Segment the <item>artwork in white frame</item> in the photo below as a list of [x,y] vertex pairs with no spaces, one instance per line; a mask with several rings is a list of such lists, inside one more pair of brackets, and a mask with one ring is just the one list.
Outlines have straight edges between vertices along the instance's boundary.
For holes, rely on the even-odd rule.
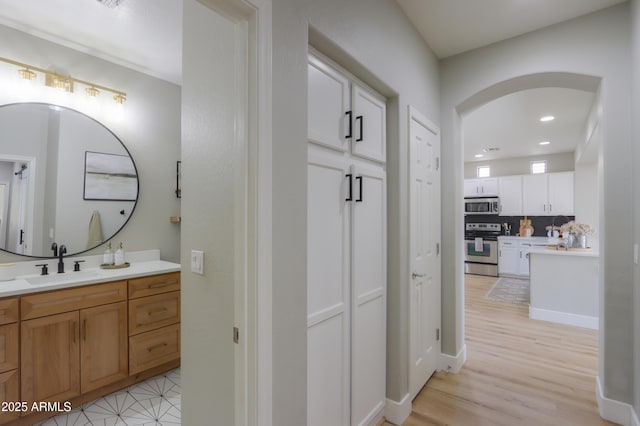
[[85,165],[84,200],[93,200],[132,201],[137,200],[138,188],[137,172],[131,157],[124,155],[111,154],[85,151]]

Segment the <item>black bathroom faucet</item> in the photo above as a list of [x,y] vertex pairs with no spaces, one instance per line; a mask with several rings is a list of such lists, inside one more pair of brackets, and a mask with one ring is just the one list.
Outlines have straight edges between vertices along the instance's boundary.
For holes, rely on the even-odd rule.
[[58,256],[59,260],[58,265],[58,273],[64,273],[64,268],[63,255],[67,253],[66,246],[61,244],[58,248]]

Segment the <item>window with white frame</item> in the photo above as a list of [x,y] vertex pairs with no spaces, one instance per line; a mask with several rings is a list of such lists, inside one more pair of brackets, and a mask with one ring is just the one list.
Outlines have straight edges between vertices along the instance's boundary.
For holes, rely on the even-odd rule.
[[481,166],[477,167],[477,177],[481,177],[479,178],[486,177],[490,177],[490,166]]
[[547,169],[547,165],[546,161],[532,161],[530,164],[530,169],[532,174],[535,174],[546,173]]

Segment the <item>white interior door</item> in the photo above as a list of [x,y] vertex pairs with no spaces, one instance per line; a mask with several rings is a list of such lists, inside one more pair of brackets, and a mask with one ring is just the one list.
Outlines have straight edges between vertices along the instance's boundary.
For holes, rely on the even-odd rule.
[[439,250],[440,236],[440,185],[439,154],[440,148],[439,133],[436,127],[411,108],[410,141],[410,253],[411,258],[410,297],[410,364],[409,381],[411,398],[415,397],[436,369],[440,348],[439,336],[441,303],[440,262]]
[[377,166],[362,162],[356,162],[352,168],[353,180],[352,223],[352,323],[352,388],[351,392],[352,404],[351,425],[369,425],[382,410],[386,401],[385,391],[386,387],[386,302],[386,174],[383,166]]
[[353,180],[349,173],[346,161],[340,154],[327,153],[310,144],[308,167],[308,223],[307,304],[308,320],[307,349],[308,401],[307,426],[348,425],[350,413],[350,322],[349,239],[350,203],[346,200],[351,192],[349,184]]

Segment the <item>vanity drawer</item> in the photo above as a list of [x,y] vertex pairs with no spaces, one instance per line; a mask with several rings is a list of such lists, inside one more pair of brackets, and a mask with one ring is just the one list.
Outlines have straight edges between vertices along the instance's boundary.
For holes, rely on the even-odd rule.
[[180,290],[180,272],[174,272],[165,274],[133,279],[129,280],[129,285],[128,294],[130,299],[174,291]]
[[129,370],[132,375],[180,358],[180,324],[176,324],[133,336],[129,340]]
[[97,306],[105,304],[118,302],[126,300],[127,287],[127,281],[118,281],[102,284],[97,284],[61,290],[56,290],[44,293],[24,296],[21,299],[21,318],[24,320]]
[[133,335],[180,322],[180,291],[176,291],[167,293],[130,300],[129,305],[129,334]]
[[0,372],[5,372],[19,367],[19,355],[18,357],[19,342],[18,338],[19,334],[19,327],[17,323],[1,326],[0,327]]
[[0,300],[0,325],[5,324],[16,322],[19,320],[19,305],[18,298],[9,298]]

